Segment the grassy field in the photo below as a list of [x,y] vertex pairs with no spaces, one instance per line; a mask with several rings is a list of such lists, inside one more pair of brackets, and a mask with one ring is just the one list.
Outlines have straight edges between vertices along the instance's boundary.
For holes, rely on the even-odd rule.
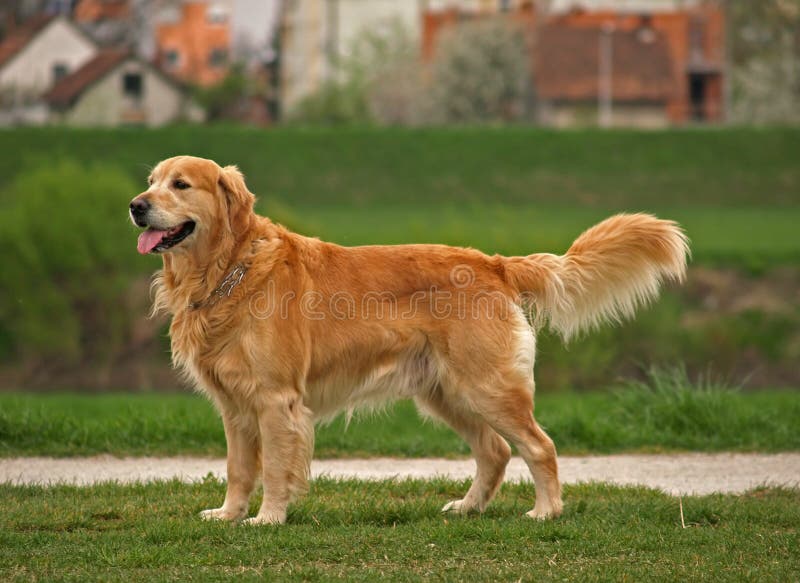
[[286,526],[248,527],[200,521],[196,513],[220,502],[224,484],[211,479],[190,485],[173,482],[123,486],[108,484],[84,488],[61,486],[49,488],[0,486],[0,578],[6,581],[39,580],[163,581],[168,580],[331,580],[489,580],[493,581],[594,580],[793,581],[800,570],[800,490],[759,489],[742,496],[719,495],[682,498],[686,528],[681,526],[678,500],[651,490],[593,485],[565,487],[565,514],[557,521],[535,522],[521,515],[533,505],[531,485],[507,484],[484,516],[445,517],[438,511],[445,502],[462,494],[467,484],[447,481],[364,482],[316,480],[309,495],[292,506]]
[[[536,417],[556,442],[560,452],[574,454],[637,451],[780,451],[800,449],[800,434],[796,429],[800,413],[800,395],[795,391],[743,393],[723,389],[682,387],[662,378],[649,386],[641,385],[610,392],[540,394],[536,400]],[[225,441],[221,423],[209,402],[195,395],[78,395],[74,394],[34,395],[1,394],[0,399],[0,456],[29,455],[69,456],[108,453],[119,455],[168,455],[187,454],[224,456]],[[421,420],[411,403],[400,403],[381,413],[356,416],[347,428],[342,417],[317,431],[315,455],[319,458],[365,456],[468,456],[467,445],[445,425]]]

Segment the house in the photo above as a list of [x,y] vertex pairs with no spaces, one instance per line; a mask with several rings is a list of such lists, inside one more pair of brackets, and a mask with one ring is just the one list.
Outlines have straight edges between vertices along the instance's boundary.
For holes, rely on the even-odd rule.
[[725,16],[722,6],[717,2],[688,2],[680,3],[676,1],[676,8],[645,12],[601,10],[594,11],[574,10],[559,17],[557,23],[568,27],[597,30],[604,28],[611,31],[612,61],[614,57],[613,45],[617,36],[635,31],[651,30],[666,41],[671,63],[673,90],[666,104],[666,115],[672,124],[684,124],[690,122],[720,122],[724,120],[725,102],[724,88],[725,82],[726,45]]
[[231,41],[230,18],[230,5],[224,2],[187,1],[180,5],[173,19],[160,22],[156,27],[156,62],[161,68],[182,81],[203,86],[208,86],[220,82],[226,75],[230,65]]
[[[725,108],[725,17],[720,2],[693,0],[553,0],[547,14],[537,12],[535,2],[511,10],[509,16],[535,32],[531,52],[534,74],[535,92],[539,97],[541,121],[553,125],[629,125],[649,127],[693,123],[717,123],[723,121]],[[485,16],[485,12],[446,8],[423,14],[422,53],[425,59],[432,59],[442,32],[464,21]]]
[[74,71],[96,55],[98,48],[92,40],[68,19],[62,16],[39,15],[30,19],[7,35],[0,45],[0,126],[12,123],[42,123],[47,111],[40,106],[39,97],[57,82]]
[[[613,35],[613,67],[604,79],[604,43],[611,44],[608,31],[595,28],[579,28],[550,24],[539,30],[538,49],[535,53],[536,89],[540,107],[539,116],[542,123],[556,127],[598,124],[598,95],[605,88],[613,102],[608,104],[603,125],[646,127],[651,128],[668,126],[669,121],[667,106],[674,92],[674,82],[668,46],[664,36],[651,30],[621,31]],[[605,66],[611,65],[610,59]]]
[[104,49],[79,69],[63,78],[43,96],[50,109],[50,121],[76,126],[109,126],[132,125],[154,127],[178,121],[202,121],[202,111],[190,101],[183,87],[151,65],[139,59],[126,50]]

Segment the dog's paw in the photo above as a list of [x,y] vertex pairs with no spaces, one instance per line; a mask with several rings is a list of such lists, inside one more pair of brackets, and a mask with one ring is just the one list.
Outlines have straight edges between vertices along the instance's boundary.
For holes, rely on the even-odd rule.
[[276,525],[285,523],[285,515],[271,514],[267,514],[263,515],[259,514],[259,515],[247,519],[242,521],[241,524],[249,526],[272,525]]
[[203,520],[208,520],[235,521],[243,518],[243,514],[238,512],[231,512],[223,508],[218,508],[214,509],[209,509],[201,511],[199,515]]
[[464,499],[459,500],[454,500],[447,503],[441,510],[442,513],[462,514],[466,514],[474,510],[474,507],[466,503]]
[[533,510],[526,513],[527,517],[537,520],[545,520],[557,518],[561,515],[563,508],[563,504],[559,501],[555,504],[541,504],[537,502]]

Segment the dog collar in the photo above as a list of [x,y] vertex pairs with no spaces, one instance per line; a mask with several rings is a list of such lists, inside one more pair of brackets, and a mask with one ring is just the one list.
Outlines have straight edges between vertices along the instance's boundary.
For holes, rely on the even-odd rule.
[[192,302],[188,305],[190,310],[196,310],[214,305],[224,298],[230,296],[232,292],[242,281],[248,269],[244,264],[238,262],[234,267],[211,293],[206,299],[199,302]]

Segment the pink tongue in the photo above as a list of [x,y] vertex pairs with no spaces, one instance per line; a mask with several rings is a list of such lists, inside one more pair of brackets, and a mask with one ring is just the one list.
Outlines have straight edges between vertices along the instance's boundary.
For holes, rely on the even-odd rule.
[[140,254],[147,254],[158,245],[167,234],[167,231],[148,229],[140,234],[138,240],[137,249]]

